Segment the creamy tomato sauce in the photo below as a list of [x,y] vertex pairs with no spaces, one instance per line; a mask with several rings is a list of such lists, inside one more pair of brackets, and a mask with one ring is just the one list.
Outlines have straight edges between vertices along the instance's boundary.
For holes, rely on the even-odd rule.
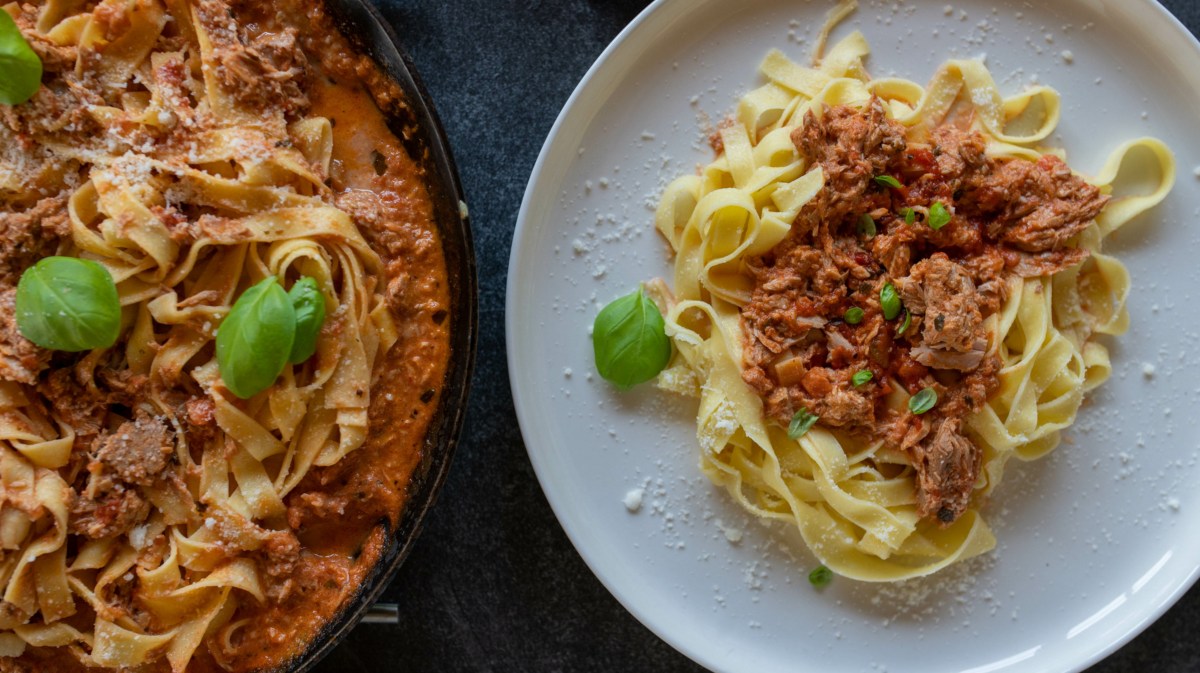
[[[314,470],[288,499],[288,519],[305,549],[292,580],[299,586],[284,603],[242,609],[255,617],[252,626],[242,631],[236,657],[224,663],[234,670],[250,670],[279,664],[302,653],[325,624],[354,596],[382,553],[402,511],[409,479],[420,461],[425,434],[440,400],[449,352],[450,304],[446,268],[423,167],[411,157],[390,129],[380,106],[403,106],[403,96],[370,59],[356,54],[323,13],[308,7],[305,46],[321,69],[308,92],[314,115],[330,118],[333,128],[332,185],[338,195],[336,203],[352,215],[385,263],[389,302],[400,329],[400,338],[380,364],[371,393],[370,432],[365,445],[332,467]],[[293,2],[283,11],[299,11]]]

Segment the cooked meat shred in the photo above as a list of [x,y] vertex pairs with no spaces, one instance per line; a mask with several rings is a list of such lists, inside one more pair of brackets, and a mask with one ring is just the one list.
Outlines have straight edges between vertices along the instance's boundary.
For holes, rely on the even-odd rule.
[[32,208],[20,211],[0,211],[0,288],[16,287],[22,273],[40,259],[54,254],[59,240],[70,235],[70,227],[66,195],[40,199]]
[[94,464],[101,469],[109,471],[117,478],[127,483],[145,486],[153,483],[155,479],[167,466],[169,458],[174,448],[170,430],[162,420],[145,414],[141,414],[133,421],[128,421],[120,425],[117,430],[101,439],[93,456]]
[[970,197],[978,211],[993,218],[986,227],[990,236],[1028,252],[1043,252],[1062,248],[1093,221],[1110,199],[1099,190],[1072,173],[1064,161],[1048,154],[1036,162],[1013,160],[1001,164],[997,170],[974,185]]
[[275,33],[252,34],[240,28],[230,9],[229,4],[223,0],[199,0],[196,15],[212,40],[216,75],[226,93],[248,107],[259,109],[282,109],[290,115],[307,109],[309,102],[305,91],[310,68],[308,61],[297,41],[297,31],[290,27]]
[[91,497],[77,497],[71,509],[69,519],[69,527],[72,533],[92,539],[108,538],[127,533],[146,519],[150,511],[150,504],[136,490],[128,489],[119,484],[113,484],[110,489]]
[[982,327],[981,302],[976,288],[967,271],[940,251],[914,265],[909,275],[894,282],[906,309],[914,315],[924,317],[921,321],[923,342],[911,349],[912,356],[920,363],[935,368],[965,371],[975,369],[983,357],[987,342]]
[[49,365],[50,352],[35,345],[24,337],[19,331],[16,320],[15,301],[16,288],[0,290],[0,380],[9,380],[30,385],[36,384],[38,376]]
[[825,187],[816,198],[817,208],[805,208],[797,225],[815,229],[819,224],[836,222],[852,214],[857,216],[863,195],[874,177],[883,174],[905,146],[904,126],[887,117],[881,101],[873,99],[863,111],[843,106],[826,109],[821,119],[809,112],[804,124],[792,132],[792,141],[803,154],[821,165],[825,176]]
[[957,519],[968,507],[982,462],[982,452],[975,444],[960,433],[960,421],[956,418],[946,418],[939,421],[931,437],[913,447],[912,452],[918,476],[917,485],[918,513],[922,516],[936,516],[940,522],[949,523]]
[[82,383],[73,368],[59,368],[53,370],[38,382],[38,392],[51,404],[51,411],[76,432],[76,447],[87,451],[88,442],[100,432],[105,420],[107,403],[103,396],[92,390]]
[[105,433],[95,439],[85,475],[87,484],[77,492],[72,508],[69,524],[73,532],[91,538],[104,538],[126,533],[146,519],[150,511],[150,501],[144,489],[171,481],[175,475],[169,474],[174,443],[171,431],[164,421],[140,410],[135,419],[123,423],[114,431]]
[[[1036,161],[991,159],[983,135],[952,123],[911,135],[888,115],[881,102],[873,99],[861,109],[838,106],[807,114],[803,125],[791,133],[794,146],[824,172],[825,185],[801,211],[786,238],[768,253],[747,261],[755,282],[750,301],[740,310],[744,333],[743,380],[762,397],[767,416],[785,426],[801,408],[818,415],[820,424],[884,442],[909,454],[917,473],[919,513],[949,526],[968,508],[983,454],[965,432],[964,417],[978,411],[998,386],[999,361],[985,325],[1007,298],[1009,278],[1048,275],[1082,263],[1089,254],[1072,243],[1102,210],[1108,198],[1053,156]],[[898,384],[910,396],[927,387],[938,391],[939,403],[923,416],[891,408],[886,401]],[[893,319],[885,319],[879,293],[890,283],[896,288],[904,310]],[[935,202],[952,215],[949,222],[935,230],[926,223]],[[852,325],[843,318],[851,306],[863,310],[862,320]],[[851,378],[857,371],[871,371],[871,381],[855,387]],[[898,189],[879,184],[873,179],[887,174],[902,183]],[[857,226],[867,216],[874,224],[874,235]]]

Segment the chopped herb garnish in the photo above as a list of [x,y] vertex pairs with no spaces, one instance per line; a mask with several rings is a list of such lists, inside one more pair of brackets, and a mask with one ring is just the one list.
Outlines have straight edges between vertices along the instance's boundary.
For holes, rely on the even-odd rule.
[[898,316],[902,308],[902,303],[893,284],[887,283],[880,292],[880,301],[883,314],[886,320],[892,320]]
[[872,372],[868,370],[860,370],[853,375],[851,381],[854,386],[860,386],[872,380],[873,376]]
[[939,201],[933,204],[929,209],[928,224],[933,230],[938,230],[950,222],[951,216],[944,204]]
[[864,213],[860,218],[857,227],[857,233],[869,238],[875,236],[877,232],[877,228],[874,219],[868,214]]
[[938,401],[938,397],[936,392],[931,386],[923,389],[911,397],[908,402],[908,406],[911,412],[918,415],[923,414],[931,410]]
[[916,218],[916,212],[910,207],[905,207],[900,210],[900,213],[903,217],[905,223],[910,225],[914,223]]
[[911,323],[911,313],[905,309],[905,317],[902,323],[898,329],[896,333],[896,337],[902,336],[905,334]]
[[818,415],[810,414],[806,408],[801,408],[792,418],[788,428],[788,437],[796,441],[815,425],[819,419]]
[[879,185],[892,188],[902,188],[902,184],[894,177],[887,175],[874,176],[874,181]]
[[822,565],[811,571],[808,577],[810,584],[817,589],[822,588],[830,584],[834,576],[832,571],[824,565]]
[[865,313],[863,309],[858,307],[852,307],[846,311],[843,316],[846,323],[852,325],[857,325],[863,320]]

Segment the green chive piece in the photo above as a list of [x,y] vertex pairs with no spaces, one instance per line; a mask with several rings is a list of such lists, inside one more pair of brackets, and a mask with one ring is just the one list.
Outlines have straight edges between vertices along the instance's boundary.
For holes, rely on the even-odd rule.
[[860,370],[853,375],[851,381],[854,386],[860,386],[872,380],[873,376],[872,372],[868,370]]
[[861,323],[864,317],[865,313],[863,309],[858,307],[852,307],[845,311],[843,318],[847,324],[854,325]]
[[902,188],[902,184],[894,177],[887,175],[881,175],[873,178],[876,183],[882,186],[893,188]]
[[813,427],[820,418],[816,415],[809,413],[806,408],[802,408],[795,413],[788,427],[788,435],[790,439],[797,440]]
[[905,310],[905,317],[901,325],[898,329],[896,333],[897,337],[904,335],[911,323],[911,313]]
[[938,230],[950,222],[951,216],[946,207],[942,202],[938,201],[933,204],[929,209],[928,225],[934,230]]
[[857,233],[869,238],[874,237],[877,233],[877,228],[874,219],[868,214],[864,213],[860,218],[857,227]]
[[900,210],[900,213],[903,217],[905,223],[910,225],[914,223],[916,218],[916,212],[910,207],[905,207]]
[[880,293],[880,299],[882,311],[886,320],[892,320],[898,316],[902,308],[902,304],[897,292],[893,284],[887,283],[882,289]]
[[832,581],[834,574],[830,569],[822,565],[811,571],[808,577],[810,584],[814,587],[819,589],[829,585]]
[[911,412],[918,415],[926,413],[934,407],[938,400],[936,391],[931,386],[923,389],[911,397],[908,402],[908,406]]

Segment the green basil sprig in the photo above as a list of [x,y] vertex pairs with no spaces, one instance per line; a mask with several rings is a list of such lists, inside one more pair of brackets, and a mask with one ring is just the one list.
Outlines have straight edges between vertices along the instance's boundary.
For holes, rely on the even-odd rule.
[[325,298],[313,278],[306,276],[295,282],[288,294],[295,311],[295,336],[288,361],[293,364],[303,363],[315,353],[318,336],[326,316]]
[[39,58],[22,35],[11,15],[6,11],[0,10],[0,104],[15,105],[25,102],[34,95],[40,86],[43,68]]
[[296,335],[296,312],[288,295],[278,283],[275,276],[270,276],[243,292],[219,326],[216,342],[216,348],[219,368],[224,385],[239,398],[246,399],[270,387],[288,362]]
[[639,285],[638,291],[615,300],[602,309],[596,318],[593,327],[593,342],[596,366],[602,377],[623,389],[650,380],[665,368],[671,357],[671,343],[665,332],[665,323],[658,308]]
[[[119,296],[112,277],[106,268],[96,262],[72,257],[53,256],[43,259],[24,272],[19,280],[15,301],[17,326],[22,335],[38,346],[54,350],[77,352],[112,346],[119,336],[121,316]],[[9,15],[0,9],[0,14]]]

